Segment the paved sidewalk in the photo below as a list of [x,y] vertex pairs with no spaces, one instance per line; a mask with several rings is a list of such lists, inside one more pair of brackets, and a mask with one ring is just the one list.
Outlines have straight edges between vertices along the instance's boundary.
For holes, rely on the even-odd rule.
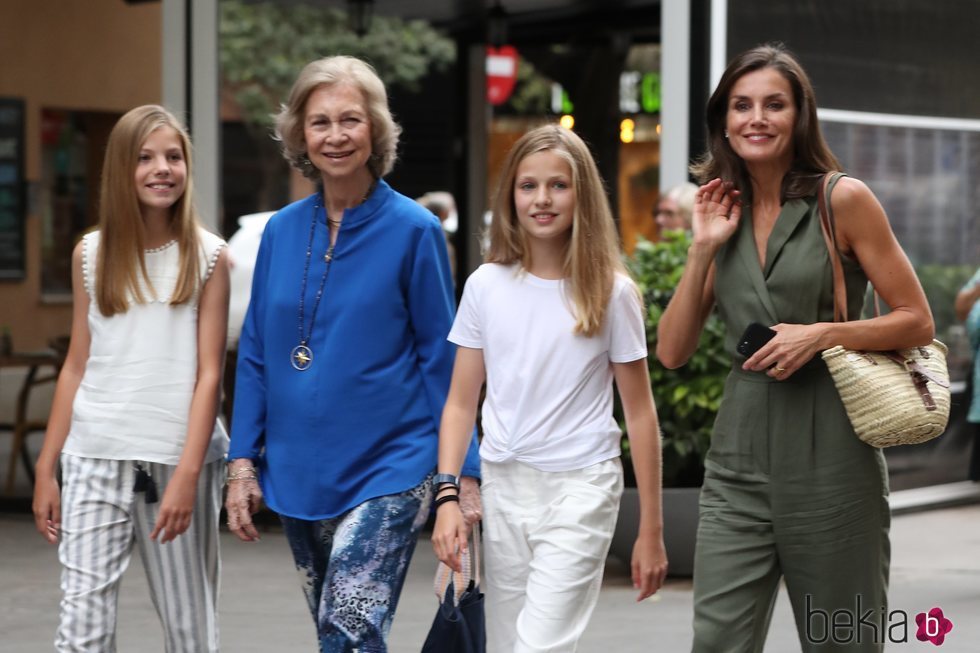
[[[909,612],[909,643],[888,645],[887,651],[980,652],[980,504],[897,516],[893,522],[893,558],[890,609]],[[268,530],[259,544],[245,545],[226,533],[222,534],[223,579],[220,606],[223,651],[285,653],[315,651],[313,633],[284,538],[279,530]],[[52,634],[56,624],[59,568],[55,549],[41,541],[27,515],[0,514],[0,652],[30,653],[51,651]],[[623,566],[613,560],[608,567],[600,601],[579,651],[583,653],[682,653],[690,649],[692,592],[689,581],[673,580],[653,599],[638,605]],[[391,653],[418,653],[437,605],[430,586],[435,564],[428,542],[422,539],[413,562],[391,636]],[[160,629],[148,595],[137,555],[124,580],[119,618],[119,652],[162,653]],[[955,625],[942,648],[915,640],[914,614],[939,606]],[[765,651],[780,653],[800,650],[786,597],[781,593]]]

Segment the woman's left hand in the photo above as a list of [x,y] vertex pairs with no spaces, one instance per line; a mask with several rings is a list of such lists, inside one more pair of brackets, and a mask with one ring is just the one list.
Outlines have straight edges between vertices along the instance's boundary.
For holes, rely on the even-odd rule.
[[631,575],[634,588],[640,591],[636,602],[641,601],[656,593],[663,585],[668,571],[668,561],[662,536],[650,534],[646,535],[640,534],[634,544],[631,565]]
[[779,380],[786,380],[823,349],[822,338],[825,331],[821,323],[805,325],[781,323],[771,327],[776,332],[776,336],[744,362],[743,370],[764,371],[773,378]]
[[190,524],[196,495],[197,475],[184,473],[178,468],[167,484],[160,506],[154,528],[150,535],[150,540],[155,540],[162,533],[159,543],[163,544],[168,543],[186,531]]
[[482,504],[478,480],[473,477],[463,476],[460,480],[460,507],[465,523],[467,536],[469,536],[473,526],[482,519]]

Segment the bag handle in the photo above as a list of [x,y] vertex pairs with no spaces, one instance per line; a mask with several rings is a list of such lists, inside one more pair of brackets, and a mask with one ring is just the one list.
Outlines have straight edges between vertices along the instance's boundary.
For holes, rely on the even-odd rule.
[[[846,286],[840,254],[837,244],[836,229],[831,200],[831,194],[834,187],[839,180],[847,174],[839,172],[829,172],[824,175],[818,195],[818,204],[820,216],[822,233],[826,244],[832,269],[834,302],[834,322],[848,322],[847,296]],[[872,284],[875,317],[880,316],[879,294]]]
[[435,593],[440,602],[444,602],[451,595],[454,606],[468,587],[468,579],[472,581],[475,589],[479,587],[481,580],[481,522],[477,522],[470,531],[473,542],[466,556],[462,556],[467,565],[462,572],[457,573],[443,563],[439,563],[433,582]]
[[472,531],[473,544],[472,547],[473,551],[472,568],[472,577],[474,581],[474,587],[479,587],[481,580],[481,545],[482,533],[481,526],[482,522],[479,521],[474,524]]
[[[822,232],[827,248],[832,269],[834,304],[834,322],[847,321],[847,293],[840,253],[837,245],[835,225],[831,201],[832,189],[844,174],[839,172],[829,172],[824,175],[818,195],[818,203]],[[937,406],[926,385],[926,379],[944,387],[949,388],[949,381],[934,374],[927,368],[914,361],[907,360],[895,351],[882,351],[881,354],[906,370],[910,374],[913,384],[920,395],[927,410],[936,410]],[[875,317],[880,316],[879,297],[873,286]]]
[[836,240],[835,225],[830,197],[833,188],[838,180],[845,175],[839,172],[829,172],[824,175],[818,195],[818,202],[822,232],[827,248],[832,269],[834,304],[834,322],[844,322],[848,321],[846,286],[841,259]]

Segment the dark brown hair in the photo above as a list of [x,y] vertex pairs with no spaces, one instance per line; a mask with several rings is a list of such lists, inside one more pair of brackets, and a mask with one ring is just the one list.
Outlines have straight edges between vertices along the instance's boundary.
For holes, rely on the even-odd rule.
[[781,74],[790,84],[797,115],[793,133],[793,161],[782,182],[780,202],[815,195],[824,172],[838,170],[842,167],[829,148],[819,127],[814,89],[806,73],[794,56],[780,43],[769,43],[748,50],[736,56],[728,65],[706,107],[708,134],[707,150],[700,160],[691,167],[691,172],[701,184],[715,178],[733,182],[747,201],[751,199],[751,181],[744,161],[734,152],[724,134],[730,94],[737,81],[746,74],[766,68],[772,68]]

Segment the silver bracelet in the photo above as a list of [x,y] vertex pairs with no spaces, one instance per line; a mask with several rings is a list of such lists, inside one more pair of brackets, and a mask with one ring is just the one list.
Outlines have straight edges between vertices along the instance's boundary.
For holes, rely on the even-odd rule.
[[247,479],[257,479],[257,470],[253,467],[243,467],[229,474],[226,480],[229,481]]

